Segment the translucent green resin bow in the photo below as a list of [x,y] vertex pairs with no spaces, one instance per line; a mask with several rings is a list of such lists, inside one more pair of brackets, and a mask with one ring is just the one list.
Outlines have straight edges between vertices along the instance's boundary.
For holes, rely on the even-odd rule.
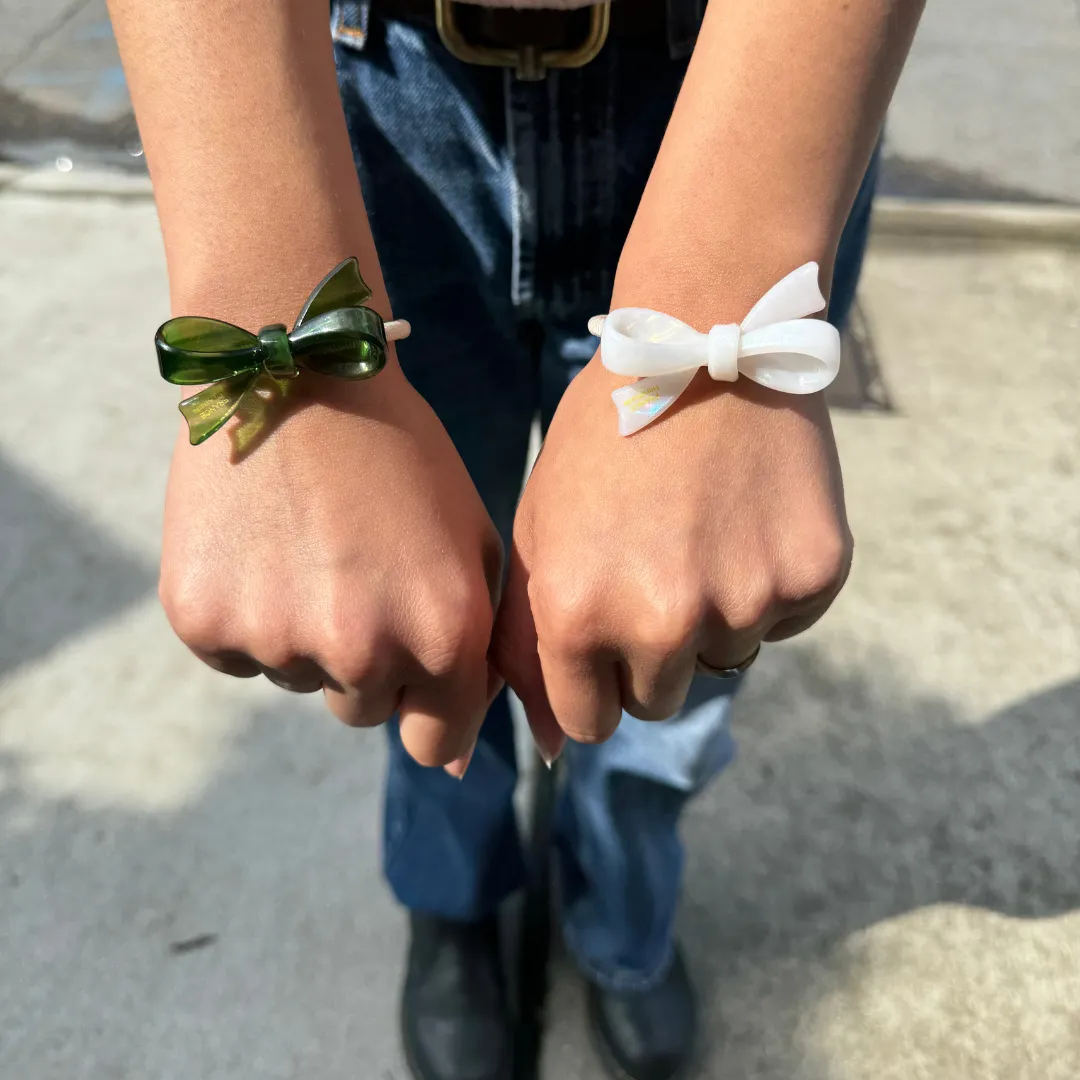
[[224,321],[189,315],[168,320],[159,329],[154,339],[162,377],[172,384],[183,385],[213,384],[181,402],[179,407],[188,424],[191,445],[200,444],[225,425],[264,374],[278,380],[295,378],[301,367],[319,374],[353,380],[369,379],[382,371],[387,359],[386,328],[380,314],[362,305],[373,295],[360,276],[357,260],[353,257],[342,262],[317,286],[302,309],[290,334],[282,324],[268,325],[256,335]]

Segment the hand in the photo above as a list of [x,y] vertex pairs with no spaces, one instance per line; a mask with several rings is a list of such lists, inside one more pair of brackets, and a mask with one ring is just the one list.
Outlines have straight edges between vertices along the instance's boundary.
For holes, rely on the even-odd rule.
[[623,708],[636,717],[653,721],[674,715],[684,701],[699,657],[714,667],[737,666],[762,642],[787,638],[807,628],[825,611],[845,580],[853,548],[844,513],[841,478],[827,411],[821,395],[798,397],[771,392],[745,380],[723,389],[700,375],[670,412],[633,437],[619,437],[609,391],[626,382],[609,374],[596,357],[570,385],[556,413],[517,512],[509,579],[497,619],[492,654],[496,666],[525,704],[540,751],[550,758],[561,747],[562,733],[580,742],[600,742],[613,734]]
[[297,693],[323,689],[331,710],[345,723],[357,726],[379,725],[400,709],[402,741],[411,755],[423,765],[447,765],[456,776],[462,774],[490,699],[499,685],[485,660],[502,562],[499,538],[445,430],[393,361],[371,382],[351,384],[307,374],[297,381],[287,414],[257,449],[236,462],[227,428],[199,447],[191,447],[183,430],[175,447],[166,500],[160,593],[168,618],[183,641],[210,666],[241,678],[261,674]]

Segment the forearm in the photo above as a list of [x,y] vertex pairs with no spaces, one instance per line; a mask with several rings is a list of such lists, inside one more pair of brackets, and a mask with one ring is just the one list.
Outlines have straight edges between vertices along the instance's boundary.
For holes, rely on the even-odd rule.
[[175,312],[212,315],[252,327],[277,320],[290,325],[313,286],[345,256],[357,254],[365,280],[374,290],[373,306],[388,318],[390,312],[353,162],[337,87],[326,6],[310,0],[188,0],[184,3],[162,3],[157,0],[108,0],[153,182],[165,245]]
[[827,290],[838,238],[878,135],[922,9],[922,0],[726,0],[709,4],[684,84],[620,261],[613,307],[647,303],[699,324],[741,318],[763,291],[796,266],[814,258],[823,265],[822,284]]

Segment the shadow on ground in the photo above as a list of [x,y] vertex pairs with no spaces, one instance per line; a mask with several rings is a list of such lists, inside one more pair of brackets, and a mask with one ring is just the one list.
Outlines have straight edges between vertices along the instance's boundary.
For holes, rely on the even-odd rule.
[[891,413],[896,411],[883,371],[869,316],[857,296],[847,325],[842,333],[842,360],[839,372],[834,382],[830,384],[825,393],[827,403],[832,410]]
[[[712,1029],[713,1053],[738,1060],[742,1074],[827,1080],[829,1067],[812,1063],[796,1029],[822,992],[815,960],[832,954],[852,933],[930,904],[969,905],[1024,919],[1052,916],[1080,908],[1080,874],[1075,857],[1080,830],[1080,679],[1054,687],[974,725],[941,697],[912,697],[887,654],[862,671],[840,671],[809,649],[778,649],[767,674],[750,686],[735,719],[742,753],[730,773],[705,794],[689,819],[686,833],[690,856],[682,934],[692,946],[696,973],[720,1027]],[[748,979],[770,1005],[758,1018],[740,1008],[736,1025],[725,1025],[726,1007],[746,996]]]
[[[204,790],[177,812],[157,815],[43,799],[31,783],[30,764],[12,750],[0,755],[0,933],[5,961],[0,979],[0,1065],[8,1076],[30,1061],[46,1062],[63,1039],[89,1062],[158,1077],[280,1075],[285,1068],[325,1077],[352,1076],[360,1059],[395,1077],[392,1044],[401,923],[374,877],[382,740],[318,724],[283,697],[279,706],[244,723]],[[861,670],[838,670],[809,646],[770,649],[737,712],[740,760],[695,806],[686,828],[690,858],[681,931],[706,1000],[713,1059],[738,1062],[740,1074],[827,1079],[827,1068],[808,1062],[795,1027],[820,994],[812,961],[833,952],[852,932],[928,904],[974,905],[1018,917],[1040,918],[1080,907],[1075,839],[1080,831],[1080,679],[1052,688],[975,725],[939,697],[911,695],[885,654]],[[766,1004],[729,1020],[727,1006],[746,998]],[[266,1071],[245,1066],[245,1048],[256,1044]]]
[[[151,1076],[158,1080],[198,1077],[239,1080],[301,1076],[405,1080],[397,1070],[394,1004],[401,922],[375,876],[375,854],[383,739],[378,734],[348,731],[326,717],[312,718],[313,704],[282,695],[279,707],[247,716],[231,739],[222,723],[222,746],[211,741],[203,748],[211,776],[178,810],[141,810],[121,780],[113,805],[106,805],[101,781],[88,796],[51,796],[43,792],[41,760],[0,745],[0,1076],[29,1080]],[[131,717],[129,724],[154,725],[154,715]],[[184,751],[186,739],[174,737],[163,744]]]
[[1005,184],[980,172],[960,169],[941,161],[906,157],[888,152],[883,159],[877,194],[907,198],[965,200],[994,202],[999,201],[1036,204],[1048,202],[1045,196],[1024,188]]
[[59,110],[50,110],[0,86],[0,162],[7,160],[30,165],[52,164],[59,155],[67,155],[77,164],[95,164],[138,174],[146,173],[145,160],[141,155],[138,130],[132,113],[102,122]]
[[[819,1055],[805,1025],[837,986],[857,985],[862,974],[845,943],[856,932],[930,905],[964,905],[1023,919],[1038,919],[1080,909],[1076,840],[1080,826],[1080,678],[1054,687],[976,723],[943,697],[916,694],[898,677],[896,658],[883,654],[857,668],[839,668],[806,645],[772,647],[756,668],[734,712],[739,754],[733,766],[693,805],[684,827],[689,861],[679,931],[703,1000],[703,1077],[735,1076],[763,1080],[832,1080],[849,1075]],[[593,1076],[566,1047],[584,1041],[580,984],[563,952],[556,962],[556,995],[548,1002],[558,1024],[578,1031],[548,1048],[547,1076]],[[891,1075],[911,1075],[883,1049]],[[873,1064],[850,1075],[877,1075]],[[865,1020],[851,1017],[853,1031]]]
[[44,655],[56,645],[119,613],[154,589],[157,574],[138,557],[119,548],[117,544],[0,456],[0,677],[20,665]]

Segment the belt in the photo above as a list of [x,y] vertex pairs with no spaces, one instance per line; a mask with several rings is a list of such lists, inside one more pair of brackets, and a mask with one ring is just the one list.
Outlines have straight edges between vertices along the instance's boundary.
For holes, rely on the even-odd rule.
[[372,8],[387,18],[435,24],[443,44],[455,56],[466,63],[514,68],[519,79],[542,80],[549,69],[582,67],[595,57],[608,39],[667,40],[666,0],[611,0],[576,9],[490,7],[453,0],[373,0]]

